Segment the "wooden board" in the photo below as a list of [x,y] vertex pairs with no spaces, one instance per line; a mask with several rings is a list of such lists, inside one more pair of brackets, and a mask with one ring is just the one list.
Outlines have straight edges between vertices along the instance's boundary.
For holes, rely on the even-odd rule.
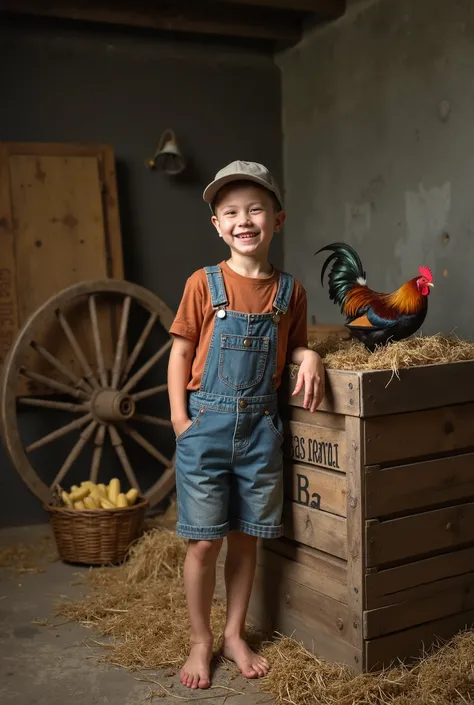
[[[0,143],[0,167],[2,174],[2,211],[6,213],[7,230],[0,230],[0,250],[7,265],[12,313],[8,320],[16,320],[13,339],[29,317],[48,299],[74,283],[108,277],[123,279],[123,271],[121,239],[113,149],[100,145],[42,143]],[[42,332],[40,343],[80,378],[83,372],[57,322],[53,319],[50,326]],[[98,316],[106,365],[113,359],[113,333],[117,312],[114,306],[101,306],[99,301]],[[86,312],[69,309],[67,318],[89,361],[94,360],[87,307]],[[59,372],[32,352],[24,361],[26,367],[55,379],[60,377]],[[20,379],[18,393],[50,393],[33,382]],[[13,238],[15,245],[14,253],[9,243]]]
[[374,608],[388,605],[403,601],[408,601],[421,589],[431,590],[433,585],[441,580],[466,573],[474,564],[474,548],[466,548],[438,555],[385,570],[372,570],[365,576],[366,590],[366,603],[368,608]]
[[347,497],[346,478],[344,474],[304,464],[296,464],[286,460],[284,468],[285,490],[285,498],[304,506],[318,509],[345,517],[347,513]]
[[378,465],[366,468],[365,479],[366,517],[371,518],[400,513],[406,513],[414,509],[421,509],[436,505],[474,497],[474,453],[445,457],[427,461],[382,469]]
[[0,369],[10,349],[19,326],[17,289],[15,267],[15,235],[14,231],[8,172],[8,154],[6,145],[0,143]]
[[345,453],[346,449],[345,432],[316,425],[306,424],[294,421],[290,421],[285,424],[285,439],[283,449],[285,456],[291,460],[300,461],[332,470],[343,472],[345,465]]
[[284,515],[284,536],[289,539],[294,540],[343,559],[347,559],[347,529],[346,520],[342,517],[317,510],[307,508],[301,505],[291,502],[285,502]]
[[427,622],[474,608],[474,571],[460,576],[453,577],[413,589],[405,596],[407,600],[364,612],[363,622],[364,638],[371,639],[398,631]]
[[393,662],[399,659],[405,659],[407,663],[416,659],[439,639],[448,639],[466,627],[471,627],[474,623],[474,609],[459,614],[441,618],[403,631],[371,640],[365,641],[364,665],[366,670],[378,670],[383,667],[387,667]]
[[347,435],[347,557],[348,602],[352,617],[350,628],[352,635],[352,643],[361,648],[363,647],[363,639],[361,617],[365,599],[364,590],[364,582],[365,548],[363,538],[364,496],[364,477],[360,470],[364,463],[361,421],[357,418],[353,417],[347,419],[346,431]]
[[361,373],[360,395],[361,401],[360,416],[365,417],[382,416],[460,404],[474,401],[474,361],[463,361],[454,363],[401,368],[398,372],[398,376],[393,376],[391,370],[370,371]]
[[328,596],[320,593],[287,577],[283,574],[275,572],[267,567],[257,566],[253,589],[253,604],[251,610],[266,628],[279,631],[282,613],[289,613],[303,619],[310,618],[315,626],[315,631],[338,638],[351,643],[350,614],[347,605]]
[[465,405],[451,406],[432,410],[391,415],[368,419],[364,421],[365,439],[365,464],[372,465],[385,463],[401,460],[452,452],[474,447],[474,404],[463,404]]
[[474,501],[462,504],[380,522],[376,520],[367,520],[366,525],[366,554],[368,567],[404,561],[412,558],[459,547],[466,546],[470,543],[474,543]]
[[264,549],[272,552],[296,562],[301,565],[305,566],[318,573],[328,577],[330,581],[334,581],[347,586],[347,562],[344,560],[296,542],[288,540],[284,538],[279,539],[263,540],[262,545]]
[[268,547],[261,547],[258,554],[258,564],[265,570],[270,570],[280,577],[284,577],[340,602],[347,604],[347,582],[345,570],[340,570],[338,576],[334,577],[334,565],[330,565],[328,561],[320,560],[317,569],[308,566],[298,561],[301,554],[296,554],[296,560],[287,558],[272,550],[272,545],[278,542],[270,542]]
[[[326,370],[326,383],[325,396],[319,408],[315,413],[317,415],[320,411],[356,416],[360,415],[360,402],[359,398],[360,382],[360,373],[335,370]],[[296,384],[296,375],[293,376],[287,376],[283,390],[286,401],[290,406],[303,406],[304,395],[303,391],[293,398],[292,393]]]

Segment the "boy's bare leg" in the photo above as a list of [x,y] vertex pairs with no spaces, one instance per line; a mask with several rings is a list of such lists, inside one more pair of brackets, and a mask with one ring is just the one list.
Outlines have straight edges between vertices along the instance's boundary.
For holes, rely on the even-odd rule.
[[212,601],[215,588],[217,559],[222,543],[222,539],[210,541],[202,541],[190,540],[184,566],[184,581],[191,627],[190,654],[180,673],[180,681],[189,688],[210,688],[210,664],[213,652],[213,637],[210,626],[210,617]]
[[246,617],[256,566],[257,538],[240,532],[234,531],[228,534],[228,548],[225,565],[225,576],[227,596],[227,617],[222,650],[223,655],[234,662],[245,677],[250,678],[262,677],[268,673],[269,667],[266,659],[252,651],[243,638]]

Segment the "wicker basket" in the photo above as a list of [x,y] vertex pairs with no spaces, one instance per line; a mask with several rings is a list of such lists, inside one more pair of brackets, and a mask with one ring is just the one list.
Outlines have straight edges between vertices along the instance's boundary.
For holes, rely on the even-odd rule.
[[81,510],[71,509],[59,506],[48,505],[44,508],[49,512],[52,526],[60,558],[65,562],[98,565],[114,564],[123,561],[132,542],[142,535],[146,510],[148,506],[148,501],[140,497],[136,504],[129,507],[114,509]]

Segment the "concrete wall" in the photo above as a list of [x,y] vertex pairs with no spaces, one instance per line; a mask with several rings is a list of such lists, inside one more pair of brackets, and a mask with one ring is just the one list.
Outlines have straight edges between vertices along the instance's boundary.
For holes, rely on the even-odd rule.
[[[115,146],[127,278],[154,291],[175,309],[178,305],[186,277],[196,268],[219,261],[227,254],[209,221],[209,212],[201,197],[202,190],[218,168],[237,157],[265,162],[281,178],[280,80],[272,57],[250,49],[239,49],[226,42],[168,41],[145,34],[97,31],[77,25],[25,22],[0,28],[0,59],[3,69],[0,75],[0,140],[103,142]],[[44,516],[38,502],[29,493],[2,453],[0,457],[0,496],[9,497],[0,514],[0,525],[32,523]],[[191,166],[178,180],[145,169],[144,159],[153,153],[162,130],[172,127]],[[275,244],[274,264],[282,264],[282,240]],[[155,462],[144,458],[151,473]],[[60,459],[52,453],[52,465]]]
[[469,0],[377,0],[352,0],[345,18],[323,29],[311,31],[299,45],[276,58],[282,72],[284,152],[284,170],[288,216],[285,239],[285,266],[300,277],[309,294],[309,312],[321,322],[343,322],[340,314],[320,285],[320,267],[324,257],[312,255],[323,244],[343,239],[356,246],[367,272],[369,285],[380,291],[391,291],[416,274],[421,263],[433,268],[436,286],[430,299],[424,333],[457,331],[461,335],[474,337],[474,318],[470,305],[474,292],[474,158],[474,95],[472,78],[474,67],[474,4]]

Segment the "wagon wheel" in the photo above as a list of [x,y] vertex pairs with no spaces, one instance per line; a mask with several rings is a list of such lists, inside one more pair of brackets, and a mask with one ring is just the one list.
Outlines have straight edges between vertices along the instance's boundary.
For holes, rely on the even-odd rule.
[[[167,385],[165,375],[163,383],[151,385],[146,381],[151,369],[164,364],[172,342],[169,333],[174,314],[157,296],[145,289],[127,281],[107,279],[75,284],[49,299],[29,318],[14,343],[5,362],[1,390],[1,417],[5,444],[13,464],[31,491],[45,503],[51,502],[54,487],[69,480],[66,476],[75,465],[86,447],[90,456],[86,471],[95,483],[103,470],[103,451],[115,454],[114,461],[130,483],[153,505],[168,495],[175,485],[174,466],[174,436],[168,410],[165,417],[141,413],[141,406],[144,400],[156,403],[158,397],[167,398]],[[53,417],[56,428],[58,416],[71,415],[73,419],[31,442],[23,441],[20,425],[23,410],[41,415],[44,424],[45,416]],[[130,445],[138,444],[141,453],[157,467],[162,466],[162,475],[147,488],[141,487],[124,444],[124,437]],[[66,436],[73,447],[49,469],[50,476],[45,483],[33,465],[35,452],[56,442],[65,443]],[[142,434],[143,426],[159,437],[168,434],[171,451],[166,454],[157,447],[158,441],[151,442]],[[165,340],[144,361],[145,347],[156,327]],[[18,396],[18,388],[27,381],[30,390],[46,390],[39,396]],[[144,317],[132,342],[130,329],[138,320]],[[111,342],[115,330],[116,345]],[[39,373],[46,367],[48,374]],[[65,348],[69,357],[65,363]],[[63,354],[57,355],[58,346]]]

